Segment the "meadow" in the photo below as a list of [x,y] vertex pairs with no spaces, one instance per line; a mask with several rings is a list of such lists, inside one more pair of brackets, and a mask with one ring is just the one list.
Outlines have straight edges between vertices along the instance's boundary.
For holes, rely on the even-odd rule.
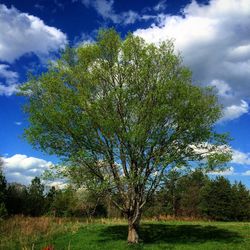
[[140,230],[140,234],[142,242],[135,246],[127,244],[126,240],[127,234],[127,228],[126,221],[119,219],[95,219],[91,222],[86,220],[80,219],[43,217],[35,218],[17,216],[0,222],[0,249],[9,250],[41,250],[48,246],[53,246],[53,250],[88,250],[101,249],[105,250],[134,249],[156,250],[161,249],[181,249],[223,250],[250,249],[250,222],[215,222],[193,221],[179,221],[175,220],[165,221],[143,220]]

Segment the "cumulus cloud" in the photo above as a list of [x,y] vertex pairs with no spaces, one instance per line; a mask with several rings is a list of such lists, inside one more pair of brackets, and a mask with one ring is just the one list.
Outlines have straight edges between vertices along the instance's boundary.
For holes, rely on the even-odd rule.
[[9,69],[10,66],[6,64],[0,64],[0,78],[4,78],[6,79],[6,83],[11,84],[16,82],[18,78],[18,73],[10,70]]
[[4,172],[6,176],[7,181],[10,182],[16,182],[27,185],[35,176],[39,176],[53,164],[52,162],[37,158],[33,157],[29,157],[25,155],[20,154],[16,154],[10,157],[4,157],[2,158],[4,163],[3,166]]
[[229,120],[233,120],[240,117],[242,115],[248,113],[249,107],[248,103],[246,101],[242,100],[241,100],[240,104],[236,105],[232,105],[227,107],[223,110],[223,116],[221,120],[220,118],[220,122],[229,121]]
[[13,94],[17,91],[18,86],[17,81],[19,76],[17,72],[10,70],[10,66],[6,64],[0,64],[0,96],[2,95],[9,96]]
[[237,150],[233,150],[233,152],[232,161],[230,162],[243,165],[250,165],[250,153],[245,153]]
[[37,56],[42,57],[48,55],[50,52],[55,51],[65,46],[67,42],[67,38],[65,34],[58,29],[54,27],[48,26],[39,18],[34,16],[27,13],[23,13],[13,7],[7,8],[4,4],[0,4],[0,61],[12,62],[20,57],[25,54],[30,53],[35,53]]
[[17,84],[5,85],[1,83],[0,84],[0,96],[10,96],[17,92],[19,85]]
[[[230,163],[232,164],[243,165],[250,165],[250,153],[245,153],[238,150],[233,149],[232,152],[232,159]],[[214,175],[231,175],[246,176],[250,176],[250,170],[245,171],[245,172],[241,170],[242,171],[235,171],[234,167],[230,167],[222,171],[217,171],[209,172],[209,174]]]
[[151,26],[145,29],[138,29],[133,34],[143,37],[146,41],[156,43],[168,39],[174,39],[176,48],[182,54],[185,64],[189,66],[193,72],[194,81],[203,85],[214,85],[219,89],[220,100],[225,106],[224,115],[225,113],[224,121],[238,118],[239,116],[248,112],[248,106],[246,102],[250,96],[250,90],[249,86],[250,80],[250,35],[249,31],[250,17],[250,0],[210,0],[209,4],[199,4],[194,0],[184,8],[181,15],[170,15],[168,14],[162,15],[159,23],[154,22]]

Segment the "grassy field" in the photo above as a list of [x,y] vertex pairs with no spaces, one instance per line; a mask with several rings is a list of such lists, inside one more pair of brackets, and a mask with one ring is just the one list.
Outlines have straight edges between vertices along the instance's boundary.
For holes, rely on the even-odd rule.
[[118,220],[118,221],[113,220],[111,221],[103,219],[97,220],[91,223],[75,220],[44,217],[36,218],[15,217],[4,221],[0,222],[0,249],[15,249],[20,250],[36,249],[40,250],[49,245],[53,246],[55,250],[85,250],[97,249],[108,250],[112,249],[116,250],[123,249],[143,249],[147,250],[166,249],[199,249],[204,250],[209,249],[213,250],[246,249],[250,249],[250,223],[222,222],[192,222],[170,221],[163,222],[143,221],[140,232],[143,242],[135,246],[131,246],[126,243],[127,231],[127,226],[125,221]]

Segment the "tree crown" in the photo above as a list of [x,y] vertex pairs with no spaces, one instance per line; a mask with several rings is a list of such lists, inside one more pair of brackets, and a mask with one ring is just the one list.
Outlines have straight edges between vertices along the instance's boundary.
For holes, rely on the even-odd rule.
[[[104,183],[112,190],[118,191],[125,200],[129,197],[128,192],[131,188],[142,196],[141,203],[155,190],[167,168],[175,166],[185,166],[191,161],[208,159],[211,167],[230,159],[230,151],[219,151],[214,150],[226,142],[225,136],[217,134],[212,127],[221,115],[221,107],[218,103],[216,96],[211,88],[202,88],[192,84],[192,76],[190,70],[183,66],[181,56],[174,54],[174,47],[171,41],[162,42],[159,46],[147,43],[142,39],[129,34],[123,41],[115,30],[100,30],[96,43],[89,44],[66,50],[59,60],[51,64],[47,72],[39,76],[32,76],[29,81],[22,89],[22,93],[28,96],[28,103],[24,109],[29,116],[30,125],[25,131],[25,135],[31,144],[49,153],[58,155],[71,162],[71,174],[75,179],[93,182]],[[204,147],[207,151],[197,150]]]

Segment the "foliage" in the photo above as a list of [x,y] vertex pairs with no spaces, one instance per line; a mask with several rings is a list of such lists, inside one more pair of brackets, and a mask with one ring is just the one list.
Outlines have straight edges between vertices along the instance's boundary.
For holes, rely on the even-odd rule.
[[0,205],[0,220],[5,218],[6,216],[7,218],[8,212],[6,208],[6,206],[4,202],[1,202]]
[[7,183],[2,170],[2,165],[3,163],[0,157],[0,219],[5,217],[7,215],[6,202],[7,196],[6,198],[7,192]]
[[203,217],[202,211],[201,210],[202,194],[202,188],[210,181],[206,175],[204,175],[202,171],[198,170],[195,171],[183,177],[180,181],[181,196],[180,203],[180,210],[182,215],[185,216],[197,218],[199,217]]
[[145,214],[147,216],[158,218],[166,216],[173,216],[177,218],[196,218],[229,221],[250,221],[250,192],[241,182],[232,184],[225,178],[221,176],[215,179],[211,179],[200,170],[198,169],[188,173],[183,173],[175,171],[170,172],[166,177],[165,184],[154,196],[152,200],[148,205]]
[[56,216],[72,216],[73,214],[72,210],[76,205],[76,198],[74,194],[75,191],[69,188],[68,189],[62,190],[57,190],[51,205],[52,210],[54,211]]
[[243,221],[249,220],[250,218],[250,193],[248,189],[240,182],[239,183],[235,183],[231,188],[231,216],[230,220]]
[[250,220],[250,194],[248,189],[240,183],[236,183],[232,186],[227,179],[221,176],[216,178],[216,179],[209,182],[204,187],[202,191],[202,200],[201,207],[204,215],[216,220],[222,220],[226,221],[235,220]]
[[[250,221],[250,192],[241,182],[232,184],[222,176],[215,179],[210,179],[200,170],[184,173],[173,171],[168,174],[165,179],[165,185],[154,194],[145,208],[144,218],[159,218],[170,216],[177,218],[195,218],[232,221]],[[69,186],[63,189],[56,189],[52,187],[46,192],[43,191],[44,187],[36,177],[28,187],[16,183],[7,185],[6,198],[6,202],[0,209],[2,217],[19,214],[34,216],[39,215],[52,215],[58,217],[83,217],[91,220],[98,217],[119,218],[123,216],[111,201],[109,195],[100,195],[89,190],[76,188]]]
[[27,187],[23,185],[16,183],[11,183],[13,184],[9,184],[7,190],[7,196],[6,205],[8,212],[10,215],[19,214],[28,214],[28,209],[29,205],[27,202],[28,199],[27,198],[28,194]]
[[30,214],[32,216],[38,216],[43,214],[44,212],[45,199],[44,198],[44,186],[41,182],[40,178],[36,177],[31,181],[31,184],[28,189],[27,201],[29,205],[28,206],[28,214]]

